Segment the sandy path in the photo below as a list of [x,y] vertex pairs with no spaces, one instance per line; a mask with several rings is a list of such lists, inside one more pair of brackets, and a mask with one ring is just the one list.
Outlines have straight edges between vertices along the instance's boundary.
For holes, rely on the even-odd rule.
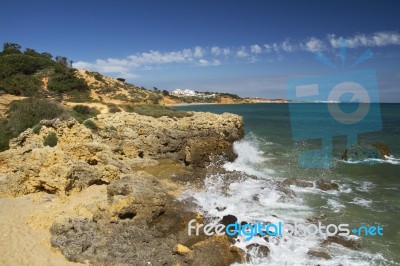
[[67,217],[87,217],[90,213],[88,210],[98,203],[106,199],[105,186],[93,186],[78,194],[73,195],[65,199],[61,199],[53,195],[41,194],[43,195],[33,194],[16,198],[0,198],[0,265],[15,265],[44,266],[85,265],[70,262],[63,256],[59,250],[51,247],[49,229],[55,220],[61,220]]

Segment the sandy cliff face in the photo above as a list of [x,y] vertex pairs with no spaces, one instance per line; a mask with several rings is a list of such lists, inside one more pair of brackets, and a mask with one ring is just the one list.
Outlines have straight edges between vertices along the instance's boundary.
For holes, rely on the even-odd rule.
[[[194,167],[203,167],[209,160],[209,155],[220,155],[232,160],[235,156],[232,151],[232,143],[243,136],[243,122],[241,117],[231,114],[218,115],[209,113],[194,113],[193,116],[176,119],[164,117],[156,118],[130,113],[118,113],[114,114],[102,114],[93,120],[98,129],[93,132],[84,126],[71,119],[67,121],[42,121],[43,126],[38,135],[29,129],[10,142],[11,149],[0,154],[0,194],[11,196],[27,194],[42,191],[55,194],[68,194],[74,190],[79,190],[93,184],[107,184],[116,179],[122,174],[133,173],[138,167],[157,163],[153,159],[163,157],[169,157]],[[44,146],[43,139],[52,132],[56,133],[59,143],[54,147]]]

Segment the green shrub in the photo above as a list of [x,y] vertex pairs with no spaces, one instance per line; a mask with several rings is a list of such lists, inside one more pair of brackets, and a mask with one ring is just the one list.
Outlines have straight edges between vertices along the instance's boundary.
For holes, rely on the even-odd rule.
[[13,75],[9,76],[0,79],[0,89],[10,94],[14,95],[31,97],[37,95],[41,87],[41,83],[40,79],[32,75],[18,74]]
[[110,113],[114,113],[121,112],[121,109],[116,105],[109,105],[108,108],[108,112]]
[[39,124],[33,127],[33,133],[38,135],[39,134],[42,127],[43,126]]
[[91,130],[94,131],[98,130],[98,127],[95,122],[89,119],[90,120],[85,120],[83,124],[85,126]]
[[57,66],[55,70],[55,74],[49,79],[48,86],[47,86],[49,90],[57,92],[63,93],[75,90],[82,91],[86,91],[89,89],[88,86],[84,80],[75,76],[75,69],[71,69],[67,67],[63,66]]
[[59,105],[53,102],[39,99],[32,98],[28,98],[20,101],[15,101],[10,104],[8,111],[8,126],[11,135],[15,137],[25,130],[34,126],[44,119],[48,119],[47,120],[56,118],[64,114],[64,109]]
[[43,141],[44,146],[48,146],[53,147],[57,145],[58,139],[56,133],[53,132],[49,133],[44,139],[44,143]]
[[8,127],[7,120],[5,119],[0,119],[0,151],[3,151],[9,149],[9,141],[12,137]]
[[153,117],[158,118],[164,116],[170,117],[172,118],[174,117],[179,118],[191,116],[192,114],[188,112],[181,110],[176,110],[172,108],[162,106],[158,105],[143,105],[137,106],[131,105],[127,105],[122,107],[128,112],[134,112],[139,114]]
[[100,112],[95,108],[84,105],[77,105],[72,108],[73,110],[70,114],[79,122],[81,123],[89,118],[97,116]]

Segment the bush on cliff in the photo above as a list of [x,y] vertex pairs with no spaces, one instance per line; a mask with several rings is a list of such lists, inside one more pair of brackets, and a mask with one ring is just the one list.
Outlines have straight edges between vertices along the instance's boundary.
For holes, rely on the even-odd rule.
[[53,147],[57,145],[58,141],[58,139],[56,133],[52,132],[48,134],[44,139],[43,145],[46,146],[48,146]]
[[53,102],[48,101],[40,99],[30,98],[19,101],[15,101],[10,104],[7,114],[8,114],[8,118],[0,121],[0,152],[9,148],[8,143],[10,139],[16,137],[21,133],[27,129],[33,127],[38,124],[41,120],[48,119],[46,120],[52,119],[65,115],[64,109],[59,105]]
[[71,114],[75,119],[81,123],[87,119],[93,117],[97,116],[100,113],[96,108],[87,106],[85,105],[77,105],[72,108],[73,110]]

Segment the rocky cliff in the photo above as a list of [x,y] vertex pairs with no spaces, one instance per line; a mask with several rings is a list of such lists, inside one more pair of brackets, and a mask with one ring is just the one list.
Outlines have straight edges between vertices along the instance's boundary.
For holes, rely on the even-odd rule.
[[[100,114],[85,123],[90,129],[71,118],[67,120],[42,120],[40,129],[29,129],[10,141],[10,149],[0,154],[0,197],[19,197],[15,199],[6,199],[14,204],[12,200],[24,202],[23,207],[30,210],[21,226],[31,226],[26,231],[41,229],[51,233],[51,240],[45,236],[49,233],[43,233],[42,240],[30,239],[40,245],[45,242],[58,249],[71,262],[90,263],[96,265],[229,265],[243,260],[244,254],[239,250],[231,247],[228,237],[187,236],[187,222],[196,218],[200,223],[203,218],[191,210],[190,203],[177,201],[176,197],[183,188],[182,184],[173,179],[175,172],[164,169],[179,169],[189,174],[205,167],[215,156],[233,161],[232,143],[243,137],[243,121],[240,116],[229,114],[194,113],[184,118],[155,118],[134,113]],[[16,230],[4,235],[13,242],[24,241]],[[16,263],[16,256],[6,256],[4,262]],[[40,195],[33,202],[27,195]],[[21,249],[21,255],[30,256],[28,251]],[[162,160],[169,160],[168,165],[159,165]],[[16,251],[6,249],[5,253],[10,254]],[[50,250],[47,261],[52,261]],[[43,141],[52,135],[52,141]],[[153,177],[149,172],[160,173]]]
[[[60,194],[69,194],[71,190],[79,190],[93,184],[109,183],[124,174],[129,174],[144,166],[158,163],[154,159],[164,157],[172,158],[192,167],[204,167],[206,163],[210,161],[210,156],[223,156],[229,160],[233,160],[235,156],[232,150],[232,143],[243,136],[243,123],[242,118],[236,115],[226,113],[222,115],[207,113],[193,113],[192,117],[174,118],[165,117],[157,118],[130,113],[118,113],[114,114],[102,114],[93,119],[91,124],[96,128],[91,130],[71,119],[62,122],[58,119],[41,122],[42,127],[36,135],[31,128],[10,141],[10,150],[0,153],[0,194],[14,196],[43,191]],[[58,139],[56,147],[45,146],[43,140],[51,133],[55,133]]]

